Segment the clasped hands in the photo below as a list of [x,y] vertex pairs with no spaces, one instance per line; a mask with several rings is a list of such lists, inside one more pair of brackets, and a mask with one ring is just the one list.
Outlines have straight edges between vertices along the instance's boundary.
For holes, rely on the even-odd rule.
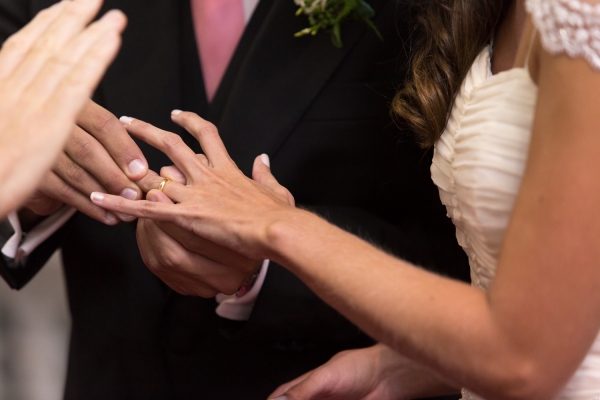
[[[194,114],[173,112],[173,119],[198,139],[206,155],[195,154],[178,135],[161,130],[141,121],[125,117],[120,121],[96,104],[90,103],[62,158],[29,205],[35,211],[34,205],[46,204],[46,212],[51,212],[64,203],[71,205],[105,224],[112,225],[122,220],[128,222],[138,218],[137,229],[138,245],[145,265],[169,286],[180,294],[212,297],[219,293],[234,294],[248,277],[256,272],[264,259],[268,257],[267,252],[248,242],[248,238],[264,235],[266,230],[256,229],[255,221],[262,220],[271,212],[293,207],[294,200],[291,194],[277,182],[271,173],[267,155],[256,157],[253,170],[253,180],[245,177],[228,155],[215,127]],[[129,134],[142,140],[162,151],[174,162],[175,166],[163,168],[159,174],[149,170],[143,155]],[[165,178],[170,179],[161,191],[157,190]],[[65,189],[49,183],[53,179],[61,183]],[[201,208],[201,204],[211,204],[210,210]],[[146,200],[141,202],[145,192]]]
[[[234,294],[247,277],[257,271],[267,254],[247,239],[262,234],[256,222],[270,212],[295,205],[291,193],[278,183],[270,172],[269,158],[264,154],[256,158],[253,169],[253,180],[245,177],[228,155],[215,126],[192,113],[174,111],[171,118],[198,139],[205,154],[195,154],[178,135],[164,131],[142,121],[126,117],[121,119],[128,133],[164,152],[176,165],[161,169],[160,176],[151,171],[136,183],[147,193],[146,201],[134,201],[118,196],[93,193],[91,198],[96,205],[118,213],[139,217],[137,235],[141,254],[147,266],[173,289],[182,294],[211,297],[218,293]],[[230,229],[219,229],[218,225],[230,224]]]

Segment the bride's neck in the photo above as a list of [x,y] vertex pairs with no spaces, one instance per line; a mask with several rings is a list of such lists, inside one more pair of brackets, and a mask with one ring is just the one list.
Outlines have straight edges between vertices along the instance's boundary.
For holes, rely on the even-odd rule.
[[527,14],[525,8],[525,0],[514,0],[507,11],[505,16],[497,28],[494,39],[494,49],[492,59],[492,73],[495,74],[508,70],[514,67],[525,24]]

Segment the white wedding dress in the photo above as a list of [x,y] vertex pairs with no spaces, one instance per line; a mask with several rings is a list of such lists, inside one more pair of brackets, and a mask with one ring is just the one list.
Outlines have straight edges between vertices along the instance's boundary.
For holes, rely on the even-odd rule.
[[[477,58],[461,87],[445,131],[436,145],[431,172],[434,183],[438,186],[441,199],[455,225],[458,242],[468,255],[471,271],[472,285],[486,291],[494,277],[504,236],[519,189],[527,157],[537,93],[537,89],[526,68],[516,68],[492,76],[490,66],[490,48],[488,47]],[[565,53],[571,57],[584,57],[596,70],[600,70],[600,5],[593,6],[583,0],[527,0],[527,9],[531,13],[545,49],[553,54]],[[600,335],[581,365],[558,398],[562,400],[600,400]],[[465,389],[462,397],[466,400],[479,400],[479,397]]]

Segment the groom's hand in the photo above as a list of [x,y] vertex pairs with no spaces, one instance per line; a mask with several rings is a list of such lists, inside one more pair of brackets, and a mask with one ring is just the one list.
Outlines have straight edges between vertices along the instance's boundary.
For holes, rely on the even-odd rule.
[[144,177],[148,170],[148,164],[141,151],[116,117],[105,109],[90,101],[81,115],[65,148],[53,168],[47,175],[38,189],[27,201],[26,207],[39,215],[49,215],[56,211],[64,204],[71,206],[93,218],[108,225],[115,225],[119,220],[130,221],[135,218],[121,215],[117,216],[98,207],[91,202],[89,196],[92,192],[97,191],[119,195],[131,199],[141,199],[143,195],[142,190],[133,182]]
[[[214,297],[217,293],[233,294],[240,288],[248,276],[256,272],[262,264],[262,260],[252,260],[232,250],[215,244],[198,236],[193,233],[174,224],[146,219],[139,219],[137,231],[138,246],[143,259],[148,268],[171,288],[180,294],[198,296],[207,298]],[[145,191],[156,188],[163,178],[150,171],[144,179],[138,181],[138,185]],[[161,192],[154,191],[148,196],[148,200],[172,203],[170,199]],[[168,174],[175,180],[181,180],[176,175]],[[164,175],[165,169],[160,173]]]

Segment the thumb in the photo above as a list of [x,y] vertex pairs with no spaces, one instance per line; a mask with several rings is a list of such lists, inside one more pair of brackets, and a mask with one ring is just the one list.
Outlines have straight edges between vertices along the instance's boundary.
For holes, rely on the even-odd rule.
[[271,400],[308,400],[326,398],[337,399],[342,397],[335,396],[335,394],[330,389],[330,383],[325,379],[321,379],[321,375],[313,373],[308,374],[308,376],[299,378],[296,380],[296,384],[290,387],[281,395]]
[[252,176],[254,181],[269,189],[283,197],[290,205],[294,206],[295,202],[294,198],[290,192],[276,180],[271,171],[269,157],[265,153],[256,158],[253,167]]

